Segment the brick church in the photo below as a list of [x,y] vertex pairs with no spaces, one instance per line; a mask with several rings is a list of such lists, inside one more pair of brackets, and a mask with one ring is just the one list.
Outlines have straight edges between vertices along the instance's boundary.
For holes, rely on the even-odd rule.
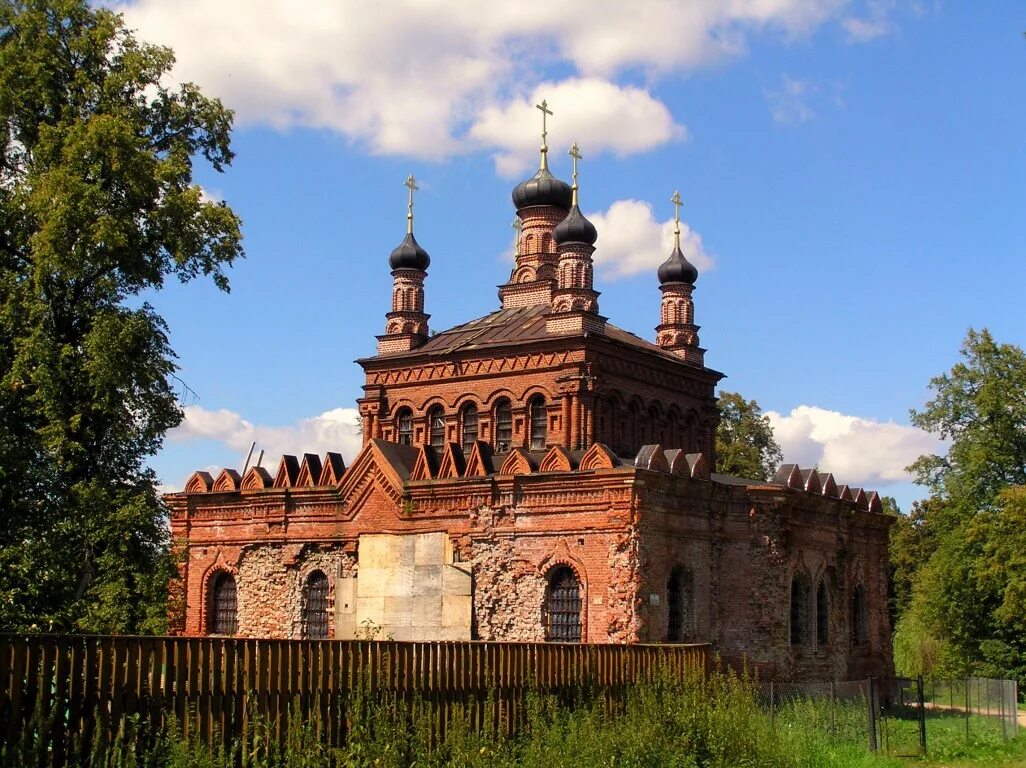
[[550,174],[543,130],[540,169],[512,191],[519,226],[514,266],[494,312],[441,332],[430,332],[424,292],[430,257],[414,236],[411,176],[407,234],[388,259],[394,288],[375,355],[358,360],[367,378],[359,405],[364,446],[348,467],[339,454],[284,456],[273,472],[261,466],[193,474],[183,492],[169,495],[172,533],[183,553],[174,618],[181,633],[298,638],[371,638],[633,643],[709,642],[728,662],[744,658],[766,676],[782,679],[849,679],[892,672],[887,583],[889,519],[876,493],[848,487],[826,472],[784,464],[770,483],[716,473],[715,436],[718,420],[715,387],[723,375],[705,366],[692,299],[698,272],[681,251],[678,217],[674,249],[658,270],[660,313],[654,343],[621,329],[601,315],[591,261],[599,234],[578,208],[576,145],[572,187]]

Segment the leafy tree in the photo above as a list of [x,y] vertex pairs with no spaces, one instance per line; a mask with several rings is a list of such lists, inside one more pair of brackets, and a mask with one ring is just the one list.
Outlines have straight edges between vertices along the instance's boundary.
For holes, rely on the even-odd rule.
[[1026,533],[1026,355],[1018,346],[996,343],[988,331],[969,330],[961,350],[962,360],[947,373],[930,381],[935,397],[920,411],[912,411],[913,424],[936,433],[948,443],[947,454],[920,457],[910,468],[932,492],[931,498],[913,510],[910,520],[899,523],[892,537],[891,553],[897,591],[906,608],[896,626],[896,662],[908,661],[907,671],[930,664],[944,673],[1015,676],[1026,684]]
[[763,413],[755,400],[746,400],[741,394],[721,391],[718,396],[718,405],[720,412],[720,421],[716,435],[717,470],[722,473],[750,479],[767,480],[773,476],[782,458],[782,452],[775,439],[770,421]]
[[117,632],[158,627],[165,609],[164,594],[170,567],[166,513],[156,493],[154,473],[144,463],[181,418],[174,391],[175,364],[164,321],[140,295],[159,288],[169,276],[184,282],[204,274],[227,291],[225,268],[241,255],[240,220],[227,206],[206,201],[192,179],[194,158],[200,157],[219,172],[230,162],[231,112],[189,83],[172,89],[166,77],[174,62],[172,51],[138,42],[118,15],[77,0],[0,0],[0,569],[0,629],[74,629]]
[[928,487],[934,495],[946,499],[967,515],[992,503],[1005,486],[1026,484],[1026,354],[1018,346],[996,343],[988,330],[976,331],[970,328],[961,349],[962,362],[957,363],[949,373],[931,379],[930,388],[936,394],[921,411],[911,410],[911,420],[914,425],[933,433],[949,443],[948,454],[922,456],[908,468],[917,475],[918,482]]
[[938,547],[939,537],[935,522],[938,517],[943,517],[939,509],[941,503],[936,498],[914,502],[908,515],[901,513],[893,499],[886,497],[882,500],[886,511],[891,511],[896,519],[890,533],[889,545],[891,581],[890,587],[892,624],[896,625],[904,612],[910,605],[919,569],[928,561]]

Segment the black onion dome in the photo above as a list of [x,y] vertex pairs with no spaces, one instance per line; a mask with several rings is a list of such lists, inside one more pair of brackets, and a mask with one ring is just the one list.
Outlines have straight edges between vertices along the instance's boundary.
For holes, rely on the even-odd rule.
[[597,231],[595,227],[581,212],[578,206],[574,203],[567,217],[556,226],[553,231],[553,239],[558,244],[573,242],[585,243],[593,246],[597,238]]
[[404,240],[392,252],[389,259],[391,269],[413,269],[426,271],[431,262],[428,254],[417,242],[414,236],[411,232],[406,234]]
[[571,208],[572,192],[570,186],[553,176],[545,167],[537,172],[535,176],[518,184],[514,189],[512,195],[513,202],[518,210],[532,206],[553,206],[565,209]]
[[658,277],[660,284],[673,283],[685,283],[693,285],[696,281],[698,276],[698,269],[688,261],[678,246],[674,250],[670,256],[658,269]]

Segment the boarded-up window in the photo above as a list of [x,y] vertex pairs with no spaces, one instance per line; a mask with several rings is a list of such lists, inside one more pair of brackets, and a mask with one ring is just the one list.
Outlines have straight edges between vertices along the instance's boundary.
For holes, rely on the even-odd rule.
[[852,600],[852,643],[857,646],[868,644],[868,609],[866,588],[860,583],[854,588]]
[[441,406],[436,406],[431,408],[428,415],[430,434],[430,445],[434,447],[442,447],[445,443],[445,421],[444,412]]
[[547,437],[547,417],[546,406],[544,398],[540,396],[536,396],[530,400],[531,450],[542,450],[546,447]]
[[684,642],[693,640],[695,631],[694,592],[694,585],[692,573],[689,569],[682,567],[676,567],[671,574],[667,586],[667,606],[668,610],[667,637],[667,642]]
[[581,642],[581,616],[582,604],[580,584],[574,571],[566,566],[558,566],[550,573],[546,593],[544,610],[545,640],[556,642]]
[[810,639],[809,614],[809,604],[810,592],[808,578],[802,573],[798,573],[792,578],[790,605],[790,636],[791,644],[795,646],[807,645]]
[[469,454],[478,438],[478,414],[476,406],[472,404],[467,404],[462,411],[462,446],[465,453]]
[[510,450],[512,441],[512,411],[510,401],[506,399],[502,399],[495,405],[495,448],[496,452],[502,453]]
[[397,426],[398,436],[398,443],[405,445],[412,445],[413,439],[413,421],[412,412],[408,409],[401,409],[398,415],[398,422]]
[[307,579],[304,591],[303,618],[303,627],[304,637],[310,639],[322,639],[328,637],[328,580],[325,574],[319,570],[311,573]]
[[227,572],[222,572],[215,577],[211,600],[211,609],[212,619],[210,627],[211,634],[217,635],[232,636],[238,632],[237,609],[237,588],[234,576]]
[[816,610],[817,644],[821,646],[829,644],[829,599],[826,581],[820,581],[817,589],[816,602]]

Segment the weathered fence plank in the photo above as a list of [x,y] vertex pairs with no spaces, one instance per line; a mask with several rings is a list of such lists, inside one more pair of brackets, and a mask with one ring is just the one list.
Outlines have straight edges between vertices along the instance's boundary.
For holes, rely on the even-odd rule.
[[[69,764],[97,738],[110,744],[129,718],[138,719],[149,739],[174,717],[184,735],[192,734],[211,745],[231,745],[260,720],[280,742],[286,735],[291,711],[303,722],[313,724],[320,739],[333,746],[343,743],[347,727],[347,697],[359,689],[383,693],[408,710],[410,719],[423,710],[433,728],[432,740],[440,739],[455,718],[466,719],[470,727],[512,734],[523,717],[524,693],[532,687],[569,696],[584,687],[600,690],[610,708],[628,684],[650,680],[662,669],[679,676],[707,661],[707,646],[648,646],[470,642],[428,642],[236,639],[232,638],[25,636],[0,635],[0,745],[6,753],[30,736],[58,768]],[[39,727],[50,718],[49,729]]]

